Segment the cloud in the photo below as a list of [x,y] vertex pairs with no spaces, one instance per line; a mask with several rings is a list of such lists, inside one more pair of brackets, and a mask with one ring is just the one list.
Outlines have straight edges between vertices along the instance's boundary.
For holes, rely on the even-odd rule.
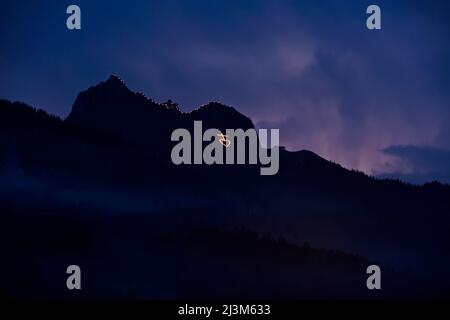
[[[450,115],[442,121],[440,127],[439,133],[436,138],[436,143],[447,148],[450,148]],[[450,106],[449,104],[449,108],[450,110]]]
[[381,177],[398,178],[413,183],[417,183],[421,184],[426,182],[437,181],[448,183],[450,183],[450,150],[427,146],[401,145],[387,147],[381,151],[385,154],[394,157],[399,161],[390,168],[392,172],[377,174]]

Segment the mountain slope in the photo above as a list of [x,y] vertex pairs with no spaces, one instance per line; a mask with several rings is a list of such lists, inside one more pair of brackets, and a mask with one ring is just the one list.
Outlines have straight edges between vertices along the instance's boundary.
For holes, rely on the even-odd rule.
[[204,224],[225,227],[245,227],[255,232],[283,236],[290,242],[300,244],[307,240],[322,247],[339,249],[364,255],[371,259],[382,260],[399,267],[421,271],[450,266],[450,257],[442,253],[450,251],[450,187],[439,184],[414,186],[391,180],[378,180],[359,172],[348,170],[309,151],[292,152],[280,150],[280,172],[274,176],[259,176],[259,170],[247,165],[188,165],[174,166],[170,159],[170,134],[174,128],[183,127],[191,129],[193,120],[204,120],[204,127],[233,128],[253,128],[252,121],[231,107],[213,102],[191,112],[183,113],[173,103],[160,104],[131,91],[117,78],[112,78],[79,94],[69,118],[64,121],[22,104],[0,101],[0,198],[3,212],[17,212],[25,203],[37,213],[52,211],[76,215],[86,211],[95,214],[137,213],[153,216],[157,214],[172,224],[178,223],[186,228]]

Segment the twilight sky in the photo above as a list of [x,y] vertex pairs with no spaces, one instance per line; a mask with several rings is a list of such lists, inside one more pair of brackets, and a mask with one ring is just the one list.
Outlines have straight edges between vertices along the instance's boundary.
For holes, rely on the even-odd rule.
[[[229,104],[252,119],[257,126],[279,128],[281,141],[290,150],[309,149],[328,159],[370,174],[401,178],[415,183],[436,179],[450,183],[450,18],[450,1],[402,0],[377,1],[345,0],[300,1],[229,0],[93,1],[47,1],[0,0],[0,98],[19,100],[63,117],[67,116],[77,93],[115,74],[121,77],[130,89],[142,92],[158,101],[173,99],[186,111],[212,100]],[[382,31],[366,30],[366,7],[371,4],[380,5],[382,12]],[[66,27],[66,7],[75,3],[81,7],[82,31],[69,31]]]

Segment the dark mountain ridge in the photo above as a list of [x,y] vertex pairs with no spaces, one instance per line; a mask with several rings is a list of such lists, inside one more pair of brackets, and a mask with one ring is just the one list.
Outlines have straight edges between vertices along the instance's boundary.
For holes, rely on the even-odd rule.
[[128,141],[151,144],[152,147],[163,149],[168,146],[171,133],[178,128],[191,128],[193,120],[202,120],[205,129],[214,128],[221,130],[236,128],[248,129],[253,127],[251,120],[241,114],[231,107],[215,102],[211,102],[188,113],[181,112],[177,105],[169,101],[165,103],[158,103],[146,97],[141,93],[133,92],[128,89],[121,79],[115,76],[110,76],[108,80],[81,92],[76,99],[70,113],[65,122],[85,128],[94,128],[100,131],[119,135]]
[[[17,131],[24,128],[37,127],[47,130],[52,127],[73,135],[84,136],[89,139],[95,139],[100,137],[104,141],[147,143],[150,147],[169,147],[170,133],[177,128],[191,128],[193,120],[201,120],[204,124],[204,129],[211,128],[217,128],[222,131],[228,128],[232,129],[239,128],[245,129],[254,128],[252,121],[231,107],[217,102],[211,102],[189,112],[182,112],[177,105],[169,101],[165,103],[158,103],[148,98],[144,94],[130,91],[123,81],[112,74],[107,80],[80,93],[77,97],[67,118],[63,120],[42,110],[38,110],[21,103],[11,103],[5,100],[1,100],[2,127]],[[289,171],[292,167],[309,168],[304,171],[327,171],[343,176],[353,176],[361,179],[376,180],[358,171],[345,169],[338,165],[324,159],[310,151],[304,150],[293,152],[282,150],[281,157]],[[380,179],[385,182],[401,185],[400,181],[388,179]],[[440,183],[433,183],[439,189]],[[410,187],[407,183],[403,185]]]
[[[307,150],[292,152],[280,149],[280,170],[276,176],[261,176],[257,165],[173,165],[170,159],[171,133],[176,127],[192,130],[193,120],[202,120],[204,129],[253,128],[253,122],[233,108],[216,102],[209,103],[190,112],[182,112],[174,102],[157,103],[141,94],[130,91],[119,78],[112,76],[107,80],[79,94],[68,117],[64,120],[23,104],[0,100],[0,207],[5,224],[20,225],[26,221],[23,216],[34,215],[47,217],[48,213],[81,219],[84,228],[91,230],[90,221],[99,215],[109,217],[101,221],[106,227],[105,235],[112,233],[109,224],[116,220],[112,214],[140,217],[144,216],[142,224],[157,231],[162,224],[168,233],[177,233],[200,226],[231,229],[244,227],[258,234],[268,234],[272,237],[282,237],[289,243],[301,245],[307,240],[319,247],[338,249],[359,254],[396,268],[409,269],[426,276],[430,283],[440,276],[430,271],[450,267],[450,257],[446,254],[450,249],[450,186],[434,183],[417,186],[394,180],[381,180],[353,170],[348,170]],[[129,230],[139,229],[139,224],[124,218],[120,225],[130,222]],[[450,277],[439,278],[442,286],[450,282]],[[124,232],[124,243],[134,233]],[[96,238],[96,230],[88,231],[89,237]],[[43,235],[30,233],[38,238]],[[48,228],[46,219],[43,228]]]

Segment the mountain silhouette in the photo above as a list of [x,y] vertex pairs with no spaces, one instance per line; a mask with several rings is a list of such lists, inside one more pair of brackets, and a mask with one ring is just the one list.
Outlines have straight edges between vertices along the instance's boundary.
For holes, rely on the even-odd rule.
[[141,143],[147,143],[151,141],[153,148],[167,148],[171,133],[178,128],[191,128],[194,120],[202,120],[204,129],[215,128],[221,130],[239,128],[247,129],[254,127],[252,121],[232,108],[216,102],[212,102],[202,106],[188,113],[181,112],[177,105],[173,104],[170,100],[166,103],[158,103],[146,97],[141,93],[133,92],[127,88],[123,81],[112,74],[107,80],[80,93],[76,99],[71,112],[65,121],[83,128],[93,128],[100,131],[117,135],[126,140]]
[[[93,273],[105,286],[112,273],[102,276],[103,264],[91,260],[92,255],[98,255],[112,265],[119,254],[128,256],[132,263],[143,266],[134,270],[131,264],[114,266],[115,273],[136,274],[132,281],[120,284],[124,291],[109,287],[111,292],[94,291],[92,297],[118,297],[121,292],[142,297],[165,297],[169,291],[176,297],[205,297],[214,290],[197,279],[203,274],[214,274],[215,280],[225,279],[219,296],[261,297],[264,285],[252,285],[264,277],[268,292],[279,292],[282,297],[319,297],[328,291],[328,297],[365,296],[365,284],[355,270],[360,270],[364,279],[366,264],[373,260],[387,268],[388,278],[397,279],[382,293],[386,296],[447,296],[450,291],[450,276],[433,271],[450,268],[450,232],[450,187],[436,182],[418,186],[395,180],[376,179],[361,172],[346,169],[308,150],[294,151],[280,150],[280,169],[276,176],[260,176],[259,165],[174,165],[170,160],[171,132],[177,128],[193,129],[193,121],[201,119],[204,128],[230,129],[254,127],[252,121],[232,107],[216,102],[208,103],[190,112],[182,112],[175,102],[159,103],[131,90],[115,75],[81,93],[76,98],[69,116],[64,120],[22,103],[0,100],[0,224],[7,227],[1,238],[5,261],[10,261],[3,272],[11,275],[10,287],[5,281],[0,295],[21,295],[11,287],[21,278],[22,263],[31,264],[40,270],[35,293],[45,291],[50,295],[58,293],[57,282],[45,289],[44,280],[50,276],[44,272],[65,264],[68,251],[94,268]],[[145,270],[163,274],[172,280],[163,283],[150,277]],[[299,279],[308,284],[309,290],[288,285]],[[196,279],[199,290],[185,289],[194,285],[181,275]],[[316,247],[335,249],[353,253],[340,255]],[[231,281],[234,277],[243,284],[232,289]],[[157,285],[152,292],[146,290],[146,283]],[[306,240],[317,249],[303,248]],[[277,272],[288,269],[292,271],[280,276]],[[183,269],[179,271],[177,261],[183,261]],[[298,279],[295,270],[304,270]],[[240,261],[245,261],[245,267],[239,267]],[[317,267],[326,274],[316,273]],[[259,273],[251,273],[258,267]]]

